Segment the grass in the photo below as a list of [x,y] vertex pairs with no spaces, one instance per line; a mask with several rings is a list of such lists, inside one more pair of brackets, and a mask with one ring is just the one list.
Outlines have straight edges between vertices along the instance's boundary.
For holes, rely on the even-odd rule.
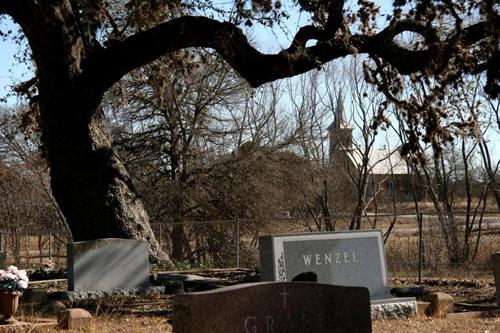
[[500,317],[495,318],[479,318],[457,319],[429,319],[429,318],[417,320],[386,320],[374,321],[372,324],[373,332],[377,333],[404,332],[438,332],[471,333],[475,332],[480,333],[489,333],[500,332]]
[[[381,320],[373,321],[372,326],[374,333],[407,332],[455,332],[453,333],[466,332],[489,333],[500,332],[500,317],[494,318],[486,318],[448,319],[434,319],[428,318],[416,320]],[[108,315],[95,317],[89,327],[84,329],[76,330],[73,332],[102,333],[120,332],[141,333],[158,333],[156,332],[168,333],[172,332],[172,327],[165,317],[147,317],[125,316],[109,316]],[[41,332],[61,332],[56,329],[48,329]]]

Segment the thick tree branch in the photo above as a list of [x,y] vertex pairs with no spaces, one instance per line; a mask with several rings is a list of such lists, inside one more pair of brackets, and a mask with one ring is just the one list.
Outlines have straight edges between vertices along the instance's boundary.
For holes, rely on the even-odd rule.
[[287,50],[291,51],[293,49],[306,48],[306,43],[310,40],[319,40],[323,39],[324,33],[323,29],[312,25],[307,25],[300,28],[296,34],[293,40],[289,49]]
[[5,1],[0,1],[0,15],[4,14],[11,15],[12,15],[13,9],[13,4],[15,4],[15,0],[7,1],[9,0],[3,0]]
[[320,27],[312,25],[302,26],[296,34],[287,52],[300,48],[306,48],[306,43],[310,40],[316,40],[324,42],[334,38],[337,31],[342,25],[344,19],[342,12],[344,1],[340,0],[331,2],[328,11],[328,18],[324,27]]
[[343,14],[343,9],[345,1],[343,0],[335,0],[329,5],[328,12],[328,17],[327,21],[325,25],[325,29],[329,32],[334,34],[340,27],[342,25],[344,17]]
[[[93,56],[87,65],[88,70],[101,78],[103,88],[107,88],[131,70],[146,64],[167,53],[188,47],[205,47],[214,49],[243,77],[254,87],[267,82],[304,73],[331,60],[351,54],[364,53],[382,58],[398,69],[401,74],[409,74],[426,68],[434,63],[444,63],[449,59],[435,59],[444,55],[441,51],[447,41],[439,41],[436,31],[413,20],[402,20],[374,35],[354,35],[346,41],[339,37],[308,47],[299,47],[295,44],[277,54],[263,54],[254,48],[240,29],[231,23],[224,23],[205,17],[186,16],[169,21],[149,30],[139,33],[98,52]],[[411,31],[422,35],[426,41],[428,48],[423,50],[410,50],[397,45],[393,40],[395,36],[404,31]],[[486,35],[486,25],[482,22],[463,29],[462,44],[469,45],[476,43]],[[309,37],[319,32],[310,31]],[[298,34],[305,34],[304,30],[300,29]],[[298,38],[303,44],[305,37]]]
[[11,17],[16,21],[22,13],[23,9],[26,5],[25,0],[0,0],[0,15],[5,14]]
[[409,19],[404,19],[406,20],[397,21],[384,29],[376,35],[376,39],[387,41],[391,40],[399,34],[405,32],[413,32],[419,34],[424,37],[427,43],[431,43],[438,42],[439,40],[436,29],[430,25],[426,25],[420,22]]

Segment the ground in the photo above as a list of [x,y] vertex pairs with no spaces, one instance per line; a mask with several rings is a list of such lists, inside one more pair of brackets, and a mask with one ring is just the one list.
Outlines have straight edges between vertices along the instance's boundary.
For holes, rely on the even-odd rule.
[[[171,322],[173,297],[168,295],[153,295],[142,299],[110,300],[99,302],[92,302],[77,305],[87,308],[94,317],[91,327],[80,332],[97,332],[101,333],[114,332],[172,332]],[[500,332],[500,313],[490,318],[432,319],[373,321],[373,331],[386,333],[391,332],[474,332],[487,333]],[[485,304],[493,304],[495,288],[493,278],[483,277],[485,278],[469,279],[452,278],[446,279],[423,279],[422,284],[428,292],[439,291],[447,293],[453,296],[456,303],[463,303],[480,307]],[[231,283],[253,281],[259,277],[254,270],[216,270],[196,273],[206,276],[222,278]],[[394,287],[408,287],[417,286],[415,278],[392,278],[389,284]],[[23,307],[22,312],[28,316],[40,316],[37,308]],[[61,281],[49,285],[49,290],[60,290],[66,288],[65,283]],[[463,307],[458,307],[457,311],[464,312],[478,309]],[[46,332],[55,332],[54,329]],[[35,281],[32,286],[37,286]]]
[[[494,319],[474,319],[454,320],[436,319],[404,321],[373,321],[373,333],[388,333],[393,332],[397,333],[404,332],[427,332],[432,333],[436,332],[459,333],[489,333],[500,332],[500,318]],[[131,317],[111,317],[105,318],[97,317],[89,329],[82,330],[79,332],[93,332],[106,333],[119,332],[128,333],[132,332],[143,333],[153,333],[158,332],[167,333],[172,332],[172,327],[166,322],[164,318],[152,317],[143,318]],[[51,331],[56,333],[56,330]]]
[[457,333],[489,333],[500,332],[500,317],[490,319],[486,319],[482,318],[453,320],[441,319],[408,320],[402,321],[373,321],[373,331],[382,333],[397,332],[424,332],[432,333],[436,332]]

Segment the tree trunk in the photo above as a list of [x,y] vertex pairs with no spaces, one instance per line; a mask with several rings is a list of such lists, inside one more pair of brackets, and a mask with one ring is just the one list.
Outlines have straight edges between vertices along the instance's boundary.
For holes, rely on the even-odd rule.
[[169,260],[158,243],[149,224],[149,219],[129,176],[112,144],[103,113],[99,106],[100,96],[92,97],[83,93],[85,87],[76,87],[69,92],[65,91],[58,94],[52,94],[50,99],[42,99],[40,105],[44,128],[43,141],[47,148],[51,177],[52,191],[66,219],[75,241],[79,241],[102,238],[146,239],[150,245],[150,256],[153,262]]
[[47,155],[50,168],[52,191],[55,198],[66,219],[75,241],[79,241],[102,238],[146,239],[150,245],[150,256],[154,262],[168,259],[156,240],[149,224],[149,218],[129,177],[114,148],[107,127],[103,112],[100,108],[102,97],[109,84],[104,84],[105,70],[91,64],[95,56],[101,48],[91,30],[87,30],[78,16],[79,10],[72,7],[77,3],[68,0],[36,1],[23,2],[23,11],[14,11],[14,20],[21,25],[29,43],[37,69],[38,106],[40,111],[43,134],[42,139]]

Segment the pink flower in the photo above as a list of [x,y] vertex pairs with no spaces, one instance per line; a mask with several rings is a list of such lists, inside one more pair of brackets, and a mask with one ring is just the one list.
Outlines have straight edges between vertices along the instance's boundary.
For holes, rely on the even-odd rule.
[[[29,279],[25,270],[20,270],[15,266],[9,266],[7,270],[0,270],[0,289],[4,291],[8,290],[13,293],[21,294],[20,290],[28,288],[28,283]],[[18,284],[12,289],[12,282]]]
[[15,273],[19,279],[23,280],[28,281],[28,277],[26,271],[24,270],[19,270]]
[[9,272],[7,272],[1,275],[0,276],[0,280],[16,280],[18,279],[17,275],[14,274]]
[[17,283],[20,288],[25,289],[28,287],[28,282],[24,280],[19,280]]
[[18,271],[18,268],[15,266],[12,265],[8,267],[8,272],[15,273]]

